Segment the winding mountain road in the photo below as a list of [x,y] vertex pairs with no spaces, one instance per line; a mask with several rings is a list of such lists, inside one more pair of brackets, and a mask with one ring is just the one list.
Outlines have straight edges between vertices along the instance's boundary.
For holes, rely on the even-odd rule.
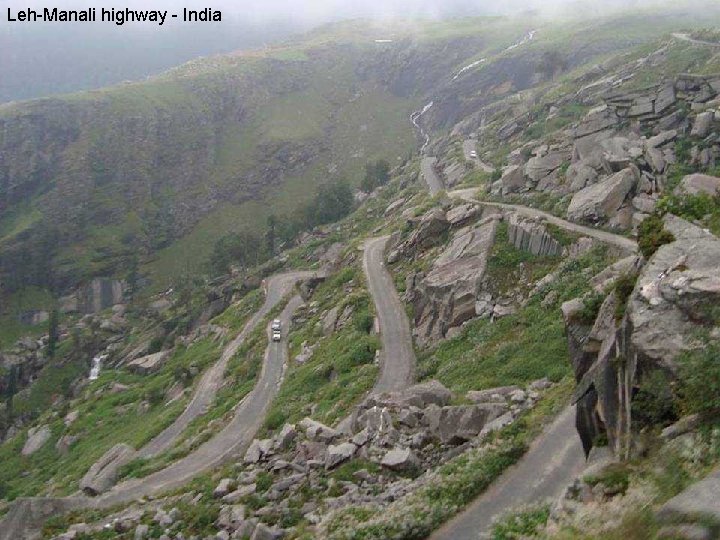
[[437,161],[436,157],[430,156],[422,157],[421,166],[421,174],[428,188],[431,195],[434,196],[444,190],[444,184],[435,170],[434,166]]
[[414,378],[415,358],[409,320],[403,304],[399,297],[392,278],[385,266],[384,259],[385,248],[389,237],[385,236],[366,241],[363,262],[363,267],[380,324],[382,344],[380,368],[380,375],[373,389],[373,393],[380,393],[401,390],[412,384]]
[[637,243],[632,239],[616,234],[571,222],[537,209],[520,205],[479,200],[475,198],[478,191],[477,187],[466,189],[457,190],[447,193],[451,197],[477,203],[485,206],[489,206],[513,211],[521,215],[532,218],[539,218],[570,232],[573,232],[594,238],[600,241],[620,248],[629,252],[637,252]]
[[227,365],[247,337],[281,300],[289,293],[296,282],[313,276],[313,272],[292,272],[273,276],[268,279],[266,290],[266,298],[261,308],[255,313],[236,337],[224,350],[220,359],[209,369],[205,372],[198,385],[190,402],[182,414],[166,429],[138,451],[138,457],[147,458],[168,450],[186,427],[197,417],[207,412],[215,398],[216,392],[222,384]]
[[693,39],[689,34],[685,33],[673,33],[672,36],[677,39],[691,43],[699,45],[714,47],[720,47],[720,43],[703,40]]
[[[279,343],[269,339],[261,374],[254,388],[237,406],[232,420],[216,435],[193,452],[161,470],[142,478],[122,482],[101,497],[31,498],[18,499],[0,524],[0,540],[32,539],[38,537],[38,530],[50,516],[81,508],[106,508],[181,486],[197,474],[217,466],[226,460],[243,452],[261,426],[267,411],[280,386],[288,354],[287,330]],[[216,391],[222,383],[226,365],[249,332],[290,292],[297,281],[314,276],[315,272],[295,272],[274,276],[268,280],[266,301],[241,332],[226,349],[218,362],[203,378],[186,410],[176,422],[172,431],[166,430],[150,443],[155,452],[172,444],[176,437],[191,420],[204,412],[214,398]],[[290,328],[292,314],[302,303],[302,299],[296,295],[286,305],[280,316],[284,329]]]
[[[584,468],[585,458],[575,426],[575,413],[573,407],[568,407],[543,432],[533,443],[528,451],[518,463],[506,472],[462,512],[431,535],[430,540],[475,540],[489,537],[493,521],[512,509],[522,505],[556,499],[562,491]],[[630,252],[637,252],[637,244],[633,240],[614,234],[573,223],[536,209],[519,205],[481,201],[476,200],[477,188],[453,191],[447,194],[451,197],[516,212],[525,216],[543,219],[565,230],[588,236]],[[423,175],[432,194],[435,180]],[[441,182],[433,170],[436,179]]]
[[[486,173],[493,173],[495,170],[495,168],[488,164],[482,161],[477,155],[477,141],[474,139],[467,139],[463,141],[463,150],[464,156],[466,160],[472,163],[481,169]],[[475,152],[475,155],[473,156],[472,152]]]
[[[95,499],[94,507],[102,508],[133,500],[141,496],[154,494],[181,486],[197,474],[220,465],[231,457],[240,455],[249,445],[264,421],[265,415],[280,386],[288,356],[287,329],[278,343],[270,340],[270,328],[268,325],[268,334],[269,344],[266,350],[262,372],[254,388],[238,405],[231,421],[216,435],[192,453],[163,469],[144,478],[131,480],[118,484],[109,492]],[[285,330],[290,327],[292,314],[303,302],[299,296],[295,296],[287,304],[279,317]]]
[[572,479],[582,472],[585,462],[584,454],[574,423],[575,416],[573,407],[568,407],[545,430],[532,444],[529,450],[519,462],[507,471],[481,495],[462,512],[431,535],[430,540],[475,540],[488,537],[494,519],[514,508],[532,503],[556,499]]

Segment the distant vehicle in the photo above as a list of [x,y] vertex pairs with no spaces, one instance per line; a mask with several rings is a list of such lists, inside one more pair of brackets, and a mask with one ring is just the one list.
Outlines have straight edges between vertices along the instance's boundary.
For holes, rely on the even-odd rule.
[[470,151],[470,154],[469,154],[471,158],[477,158],[478,156],[477,152],[473,150],[474,151]]
[[280,331],[281,329],[281,321],[278,319],[274,319],[272,323],[271,327],[273,331]]
[[281,333],[279,330],[275,330],[272,334],[272,341],[277,342],[279,342],[281,339]]

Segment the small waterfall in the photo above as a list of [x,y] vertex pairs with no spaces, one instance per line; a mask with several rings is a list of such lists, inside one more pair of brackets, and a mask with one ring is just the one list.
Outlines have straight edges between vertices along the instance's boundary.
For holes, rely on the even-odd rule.
[[470,64],[466,66],[465,66],[461,69],[453,76],[452,81],[454,81],[459,78],[462,74],[472,69],[485,62],[487,58],[483,58]]
[[505,49],[505,51],[509,51],[521,46],[533,40],[535,35],[537,32],[537,30],[532,30],[519,41]]
[[419,122],[420,118],[434,105],[434,101],[430,101],[429,103],[424,106],[422,110],[411,113],[410,119],[413,124],[420,133],[424,139],[424,143],[420,151],[421,154],[424,153],[425,149],[428,145],[430,141],[430,137],[428,133],[422,128]]
[[92,360],[92,364],[89,376],[89,380],[97,380],[102,366],[102,362],[107,358],[107,354],[104,354],[95,356]]

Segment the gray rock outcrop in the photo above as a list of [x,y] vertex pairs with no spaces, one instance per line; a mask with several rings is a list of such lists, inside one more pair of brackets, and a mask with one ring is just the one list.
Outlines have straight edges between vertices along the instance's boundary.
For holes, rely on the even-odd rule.
[[682,194],[695,195],[704,193],[713,196],[720,193],[720,178],[703,174],[692,174],[684,177],[675,190],[675,194]]
[[475,316],[475,304],[484,272],[488,255],[493,244],[498,221],[498,216],[491,216],[481,221],[477,226],[459,230],[454,236],[448,248],[436,259],[426,276],[412,278],[406,297],[414,305],[415,319],[415,334],[419,343],[424,344],[444,337],[449,329],[458,326]]
[[77,309],[82,313],[90,314],[99,312],[112,306],[123,302],[125,290],[125,282],[106,278],[95,278],[89,283],[78,290],[76,294],[77,302]]
[[569,220],[594,224],[607,222],[616,216],[625,202],[627,197],[633,190],[639,177],[638,170],[631,168],[627,168],[597,183],[584,188],[573,196],[567,211],[567,216]]
[[96,496],[108,490],[115,484],[120,467],[132,460],[135,454],[135,450],[127,444],[118,444],[109,450],[94,464],[91,467],[80,482],[80,487],[82,491],[91,496]]
[[411,470],[419,466],[419,461],[410,448],[394,448],[386,453],[381,462],[382,466],[395,471],[404,471]]
[[695,120],[690,135],[696,137],[703,138],[707,136],[710,132],[714,118],[714,111],[707,111],[702,113],[698,114]]
[[507,220],[509,241],[519,250],[526,251],[538,256],[558,256],[562,254],[562,247],[560,243],[547,232],[546,226],[537,220],[521,216],[517,214],[511,214]]
[[168,359],[170,355],[170,351],[161,351],[156,353],[144,356],[136,359],[128,363],[127,366],[129,370],[142,375],[147,375],[158,371]]
[[31,428],[28,432],[28,437],[22,449],[21,454],[24,456],[30,456],[39,450],[47,443],[51,436],[50,426],[44,425],[36,428]]
[[[578,384],[574,396],[577,407],[577,425],[587,453],[599,436],[606,436],[615,454],[625,458],[629,455],[632,423],[632,397],[635,389],[646,378],[659,371],[671,378],[677,371],[677,359],[683,352],[703,347],[697,336],[698,326],[712,324],[712,307],[720,303],[720,239],[705,231],[675,216],[667,215],[664,220],[666,229],[673,234],[676,240],[663,246],[640,268],[639,258],[625,273],[638,272],[638,277],[621,322],[617,324],[615,316],[618,299],[613,292],[605,299],[593,324],[581,320],[582,302],[569,302],[563,305],[570,353]],[[599,285],[608,279],[595,279]]]

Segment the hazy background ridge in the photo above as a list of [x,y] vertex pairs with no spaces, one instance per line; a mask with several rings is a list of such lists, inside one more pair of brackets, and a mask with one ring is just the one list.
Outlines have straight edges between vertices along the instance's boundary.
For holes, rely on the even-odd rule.
[[[418,17],[440,18],[454,16],[512,14],[529,11],[543,17],[601,16],[614,10],[678,4],[651,0],[609,0],[601,3],[572,0],[378,0],[360,3],[341,0],[249,0],[238,3],[231,0],[216,0],[208,5],[196,2],[125,0],[119,3],[103,3],[107,6],[141,9],[168,9],[178,11],[185,7],[197,9],[207,6],[223,10],[224,20],[221,24],[184,24],[174,21],[162,27],[152,24],[131,24],[119,27],[108,24],[26,24],[8,22],[6,7],[13,9],[52,7],[79,9],[98,4],[87,0],[4,0],[0,15],[0,102],[28,99],[102,87],[128,80],[139,80],[200,56],[258,47],[281,41],[318,25],[336,20],[361,17],[383,19]],[[701,1],[687,1],[682,6],[708,4]]]

